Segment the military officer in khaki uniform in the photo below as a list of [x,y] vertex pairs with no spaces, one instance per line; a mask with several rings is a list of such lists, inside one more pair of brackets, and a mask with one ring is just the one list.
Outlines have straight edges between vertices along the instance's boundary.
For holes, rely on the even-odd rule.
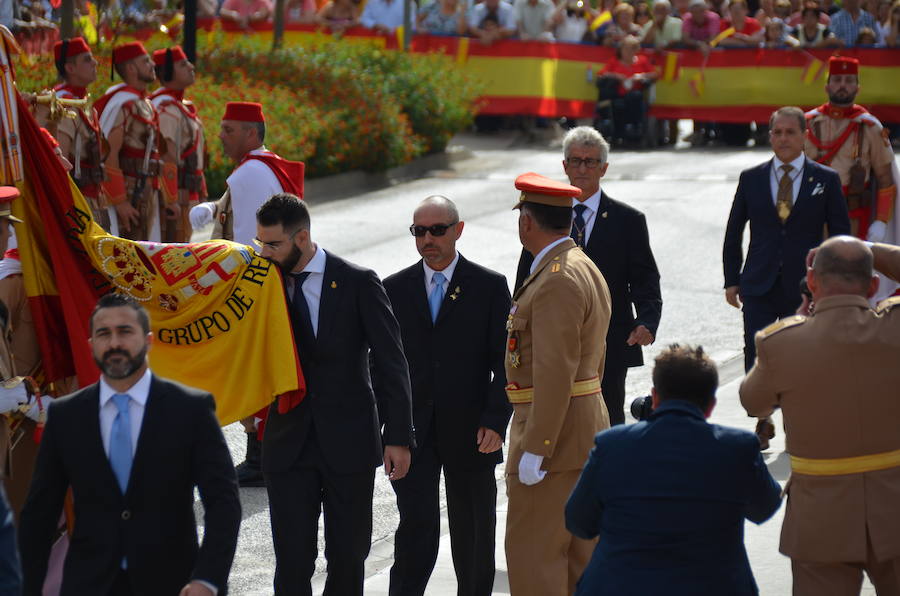
[[873,275],[873,252],[875,269],[894,279],[900,279],[900,248],[876,243],[871,250],[861,241],[847,235],[829,239],[816,250],[807,281],[813,297],[812,315],[786,318],[757,333],[757,361],[740,388],[741,401],[750,416],[769,416],[776,406],[782,409],[792,470],[786,489],[788,500],[779,550],[792,559],[794,596],[858,596],[865,569],[880,596],[900,594],[900,403],[900,298],[889,298],[872,310],[867,299],[877,290],[878,278]]
[[203,127],[193,103],[184,97],[185,91],[195,80],[194,67],[179,45],[170,48],[154,51],[153,56],[157,77],[163,85],[149,97],[158,115],[160,132],[165,141],[166,150],[161,156],[164,163],[165,179],[174,174],[177,178],[178,203],[181,217],[170,221],[166,228],[165,242],[189,242],[192,232],[189,217],[190,208],[206,198],[206,186],[203,172],[206,148]]
[[589,560],[595,543],[573,537],[565,528],[564,507],[592,447],[595,433],[609,427],[609,417],[599,388],[605,359],[605,341],[612,308],[608,287],[600,271],[571,238],[571,199],[580,195],[580,189],[530,173],[517,177],[516,188],[522,191],[518,205],[520,238],[524,248],[536,256],[530,273],[514,296],[507,326],[509,330],[505,365],[508,397],[514,408],[507,467],[508,509],[506,548],[511,593],[516,596],[560,596],[571,594]]
[[[835,56],[830,58],[828,78],[825,89],[829,97],[829,102],[807,112],[807,136],[804,150],[807,156],[824,165],[830,166],[839,173],[848,205],[852,234],[862,239],[878,242],[886,239],[890,222],[894,216],[898,182],[892,169],[894,164],[894,155],[888,139],[888,132],[874,116],[854,101],[859,90],[859,61],[853,58]],[[877,186],[877,192],[873,193],[871,187],[873,177]]]

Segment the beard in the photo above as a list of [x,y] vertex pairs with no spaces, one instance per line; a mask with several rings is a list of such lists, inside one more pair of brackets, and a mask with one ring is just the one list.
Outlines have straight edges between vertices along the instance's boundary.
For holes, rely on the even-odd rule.
[[147,83],[151,83],[157,80],[154,72],[150,71],[149,73],[138,73],[138,79],[142,82]]
[[302,250],[294,244],[292,247],[291,251],[284,260],[280,261],[272,259],[281,270],[284,275],[291,273],[303,255]]
[[829,93],[829,99],[830,103],[837,105],[851,105],[855,102],[856,93],[852,93],[848,91],[837,91],[833,93]]
[[[96,363],[105,376],[117,380],[126,378],[138,371],[144,365],[149,346],[145,345],[140,352],[133,357],[126,351],[121,349],[111,349],[104,353],[101,358],[94,357]],[[121,360],[117,361],[110,361],[110,358],[117,355],[125,357]]]

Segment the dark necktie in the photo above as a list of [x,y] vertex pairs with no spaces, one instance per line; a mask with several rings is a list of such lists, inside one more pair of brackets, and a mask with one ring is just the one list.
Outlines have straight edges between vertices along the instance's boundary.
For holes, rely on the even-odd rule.
[[579,203],[573,207],[575,214],[570,235],[579,246],[584,247],[586,242],[586,222],[584,217],[584,213],[587,209],[586,205]]
[[301,364],[305,354],[309,354],[314,349],[315,343],[315,335],[313,330],[309,308],[303,292],[302,286],[309,276],[311,272],[302,272],[298,274],[292,274],[294,281],[294,286],[292,304],[295,311],[300,319],[300,332],[299,343]]
[[778,188],[776,202],[776,209],[779,217],[782,223],[786,221],[790,214],[793,201],[793,181],[790,174],[793,168],[790,164],[784,164],[779,168],[783,171]]

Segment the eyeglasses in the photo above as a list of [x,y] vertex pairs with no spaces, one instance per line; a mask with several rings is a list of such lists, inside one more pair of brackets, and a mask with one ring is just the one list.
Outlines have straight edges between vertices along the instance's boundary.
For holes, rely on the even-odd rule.
[[435,224],[431,226],[411,225],[409,229],[412,235],[419,238],[423,237],[428,233],[436,237],[445,235],[448,229],[456,225],[456,223],[450,224]]
[[[273,251],[278,250],[279,246],[285,241],[281,240],[270,242],[266,242],[262,241],[256,237],[252,238],[252,243],[256,246],[260,248],[268,248]],[[287,242],[292,242],[295,236],[300,232],[302,228],[296,230],[289,234]]]
[[597,167],[602,163],[601,160],[593,158],[586,158],[584,159],[576,157],[569,157],[565,160],[567,166],[574,168],[579,168],[582,164],[588,169],[593,169]]

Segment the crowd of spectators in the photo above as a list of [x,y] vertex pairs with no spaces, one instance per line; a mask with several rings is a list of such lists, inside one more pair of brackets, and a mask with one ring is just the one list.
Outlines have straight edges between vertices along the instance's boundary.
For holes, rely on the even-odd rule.
[[[644,47],[666,48],[679,47],[709,51],[712,47],[733,48],[764,47],[768,48],[869,46],[900,47],[900,0],[841,0],[840,6],[829,0],[416,0],[412,2],[413,26],[417,32],[441,35],[469,35],[486,44],[508,38],[550,42],[589,43],[618,47],[627,36],[636,37]],[[339,34],[349,27],[360,26],[382,33],[393,33],[403,22],[404,0],[285,0],[285,23],[317,24]],[[171,22],[180,9],[180,0],[111,0],[100,16],[118,26],[157,27]],[[198,18],[218,17],[247,29],[274,19],[275,0],[198,0]],[[46,0],[8,0],[0,3],[0,22],[12,29],[39,30],[56,28],[60,12]],[[91,14],[89,0],[76,0],[77,15]]]

